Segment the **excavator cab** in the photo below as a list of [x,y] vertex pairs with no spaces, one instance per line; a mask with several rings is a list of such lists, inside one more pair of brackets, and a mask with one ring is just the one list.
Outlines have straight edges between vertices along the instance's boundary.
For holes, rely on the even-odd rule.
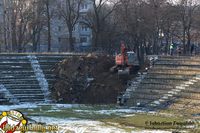
[[127,59],[128,57],[127,64],[130,65],[134,65],[135,64],[137,59],[137,55],[134,53],[136,52],[130,51],[128,52],[127,53]]

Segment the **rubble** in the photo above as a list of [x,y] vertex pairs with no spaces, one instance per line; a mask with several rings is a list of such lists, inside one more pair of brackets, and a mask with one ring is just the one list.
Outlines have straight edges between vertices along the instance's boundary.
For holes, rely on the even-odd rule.
[[103,55],[99,56],[90,54],[89,55],[80,57],[76,57],[68,58],[64,60],[60,63],[56,65],[54,71],[57,76],[57,80],[54,85],[54,86],[51,91],[53,92],[52,94],[53,98],[60,102],[69,103],[85,103],[93,104],[100,103],[98,104],[105,103],[116,103],[117,96],[121,93],[120,92],[124,91],[126,87],[126,81],[129,79],[125,80],[119,79],[117,73],[110,73],[109,69],[115,64],[114,62],[114,58],[106,55],[102,56]]

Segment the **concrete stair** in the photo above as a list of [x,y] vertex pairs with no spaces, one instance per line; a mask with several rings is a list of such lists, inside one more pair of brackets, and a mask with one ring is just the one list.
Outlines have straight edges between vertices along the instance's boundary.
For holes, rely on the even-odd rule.
[[151,68],[139,84],[137,84],[134,88],[134,90],[129,93],[129,97],[127,99],[126,105],[129,106],[139,106],[151,108],[163,108],[167,107],[172,104],[177,102],[180,98],[183,99],[187,99],[194,100],[196,101],[200,99],[200,88],[199,90],[200,82],[200,57],[176,56],[178,57],[164,56],[159,56],[158,59]]
[[47,90],[52,87],[53,84],[55,80],[55,76],[52,71],[52,70],[56,63],[60,62],[61,61],[66,58],[68,58],[72,56],[79,56],[82,54],[74,54],[71,53],[67,54],[14,54],[0,54],[0,104],[15,103],[32,102],[30,103],[37,102],[45,102],[46,99],[50,100],[49,95],[50,92],[44,91],[44,86]]

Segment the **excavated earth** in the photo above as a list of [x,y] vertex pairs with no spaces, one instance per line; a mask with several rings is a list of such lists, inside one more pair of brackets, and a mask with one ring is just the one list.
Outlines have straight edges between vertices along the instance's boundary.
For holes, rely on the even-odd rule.
[[55,66],[54,72],[57,77],[56,79],[57,79],[51,91],[52,91],[52,96],[56,101],[65,103],[69,103],[92,104],[109,104],[116,103],[117,96],[126,89],[126,83],[129,79],[133,77],[134,75],[130,76],[126,76],[126,78],[119,78],[117,73],[112,73],[109,71],[111,67],[115,65],[114,62],[114,58],[106,55],[102,56],[98,56],[89,54],[91,55],[89,55],[81,57],[76,57],[68,58],[64,60]]

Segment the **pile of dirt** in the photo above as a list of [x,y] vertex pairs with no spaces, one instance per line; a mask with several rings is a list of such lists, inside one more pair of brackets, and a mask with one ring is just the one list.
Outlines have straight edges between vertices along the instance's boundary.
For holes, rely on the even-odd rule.
[[62,61],[61,63],[57,64],[54,71],[57,76],[57,80],[52,89],[52,95],[55,100],[60,102],[69,103],[86,103],[93,104],[100,103],[98,104],[105,103],[116,103],[117,96],[123,91],[125,90],[126,83],[124,83],[128,80],[129,76],[127,79],[123,79],[123,80],[118,77],[117,73],[112,73],[108,70],[113,66],[114,66],[114,58],[109,56],[98,56],[89,54],[89,55],[82,57],[76,57],[68,58]]

